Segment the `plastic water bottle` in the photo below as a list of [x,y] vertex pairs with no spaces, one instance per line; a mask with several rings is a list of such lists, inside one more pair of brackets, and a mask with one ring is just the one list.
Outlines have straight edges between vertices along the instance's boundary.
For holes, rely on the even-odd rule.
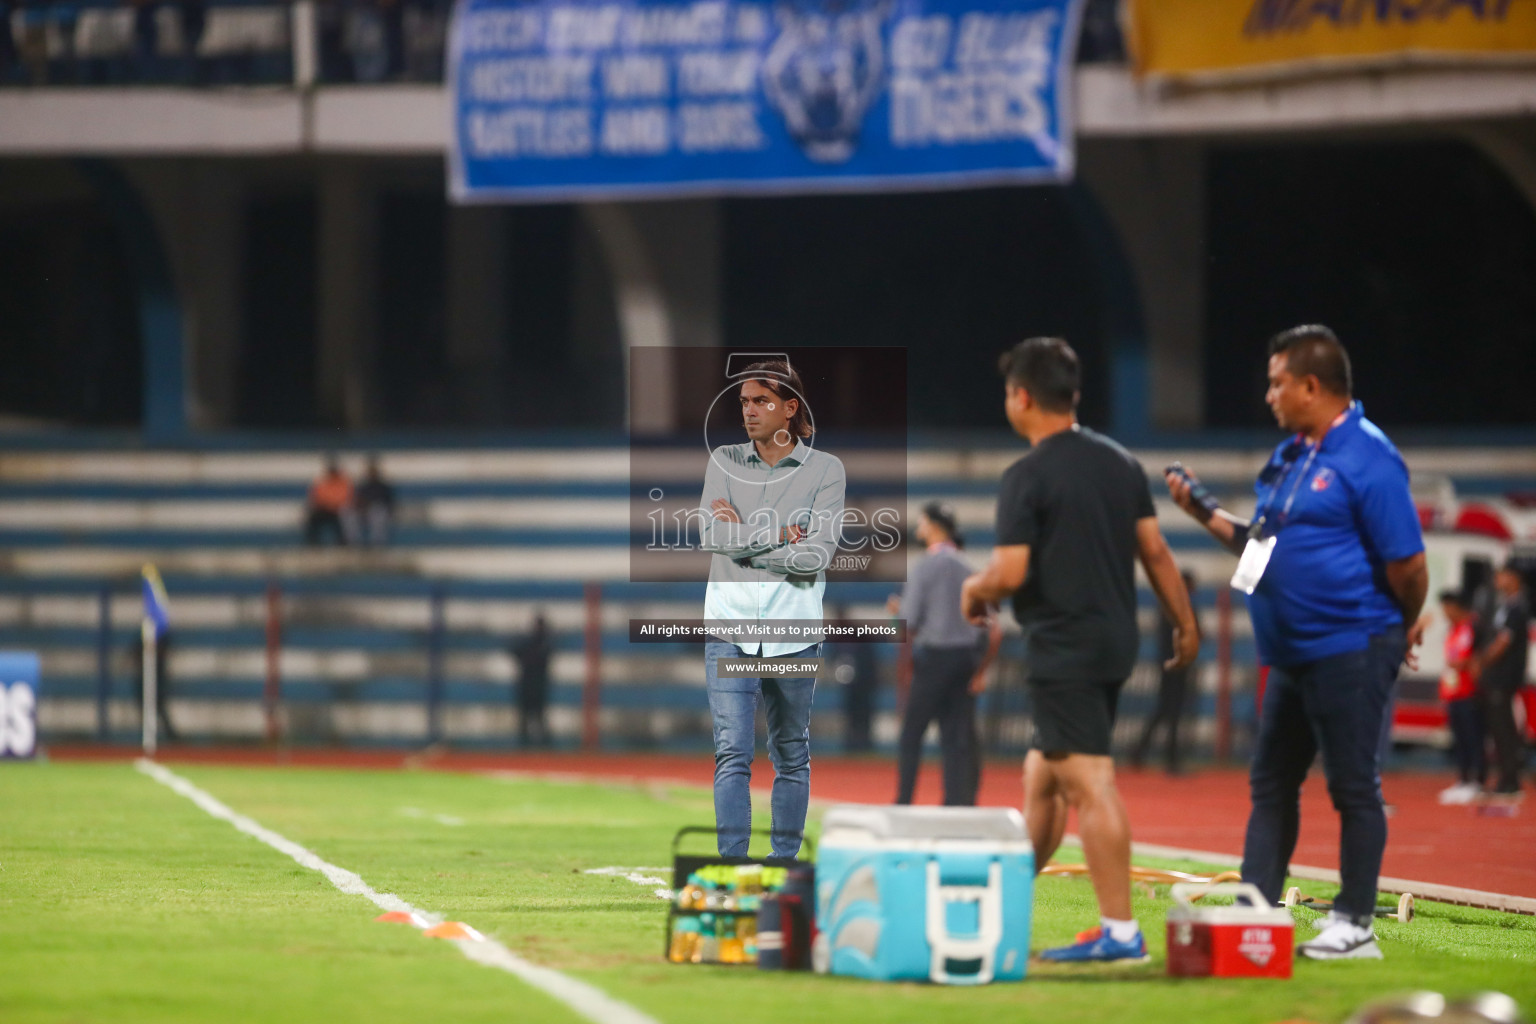
[[741,964],[745,962],[744,946],[738,932],[739,919],[734,916],[727,916],[719,919],[718,924],[719,952],[720,962],[724,964]]
[[694,960],[700,937],[700,926],[697,918],[683,917],[675,921],[669,952],[669,961],[676,963],[686,963]]
[[751,964],[757,963],[759,958],[758,939],[758,923],[756,917],[746,914],[737,920],[737,934],[742,943],[743,955],[743,962]]
[[778,893],[766,892],[761,898],[757,919],[757,963],[760,970],[779,970],[783,968],[782,907]]
[[700,929],[700,943],[692,962],[697,963],[720,963],[720,946],[716,931],[716,919],[713,913],[704,913],[699,916],[698,921]]

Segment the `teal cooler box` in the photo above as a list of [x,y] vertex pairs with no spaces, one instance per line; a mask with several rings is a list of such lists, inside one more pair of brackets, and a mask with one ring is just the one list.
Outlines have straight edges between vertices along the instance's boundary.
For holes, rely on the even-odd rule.
[[876,980],[928,980],[941,984],[970,985],[1024,978],[1029,946],[1035,858],[1020,813],[1010,808],[895,807],[843,805],[830,809],[824,817],[816,869],[817,924],[820,930],[812,955],[817,971]]

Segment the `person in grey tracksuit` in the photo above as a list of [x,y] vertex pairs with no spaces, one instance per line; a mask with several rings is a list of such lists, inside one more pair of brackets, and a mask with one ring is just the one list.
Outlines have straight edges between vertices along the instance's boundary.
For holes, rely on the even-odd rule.
[[996,650],[999,628],[994,618],[989,628],[970,625],[961,613],[960,589],[972,569],[959,552],[960,538],[954,510],[935,501],[924,507],[915,530],[928,552],[914,569],[900,597],[892,596],[888,609],[905,617],[913,646],[912,679],[898,742],[898,804],[911,804],[921,759],[924,734],[932,721],[939,722],[943,769],[943,803],[948,806],[974,806],[980,777],[979,748],[975,719],[976,697],[985,686],[985,672]]

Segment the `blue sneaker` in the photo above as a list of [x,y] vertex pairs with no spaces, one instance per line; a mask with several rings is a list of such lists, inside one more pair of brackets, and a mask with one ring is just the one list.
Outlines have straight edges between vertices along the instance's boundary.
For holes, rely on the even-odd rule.
[[1109,962],[1132,963],[1145,963],[1150,961],[1143,935],[1139,931],[1132,942],[1118,942],[1106,932],[1089,939],[1070,945],[1043,950],[1039,955],[1042,961],[1061,963],[1098,963]]

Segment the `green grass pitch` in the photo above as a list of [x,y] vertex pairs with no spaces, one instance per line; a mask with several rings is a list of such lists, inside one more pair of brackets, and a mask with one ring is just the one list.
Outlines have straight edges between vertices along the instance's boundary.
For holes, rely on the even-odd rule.
[[[590,982],[667,1024],[841,1024],[851,1021],[969,1024],[975,1020],[1165,1022],[1340,1021],[1363,1002],[1390,993],[1430,988],[1453,996],[1490,989],[1507,992],[1536,1014],[1536,919],[1420,902],[1415,922],[1380,924],[1384,962],[1298,963],[1293,981],[1170,980],[1163,975],[1163,919],[1169,904],[1165,887],[1139,893],[1136,908],[1155,955],[1150,967],[1051,969],[1034,964],[1026,982],[962,989],[667,964],[660,958],[666,906],[646,887],[585,869],[664,865],[675,828],[713,819],[705,789],[643,788],[440,773],[189,767],[175,770],[226,804],[415,906],[476,927],[524,957]],[[409,926],[374,923],[378,910],[125,765],[0,765],[0,1020],[7,1024],[95,1022],[502,1022],[574,1024],[577,1014],[508,974],[471,963],[451,944],[426,938]],[[1080,879],[1041,879],[1034,908],[1033,946],[1063,943],[1096,919],[1090,887]]]

